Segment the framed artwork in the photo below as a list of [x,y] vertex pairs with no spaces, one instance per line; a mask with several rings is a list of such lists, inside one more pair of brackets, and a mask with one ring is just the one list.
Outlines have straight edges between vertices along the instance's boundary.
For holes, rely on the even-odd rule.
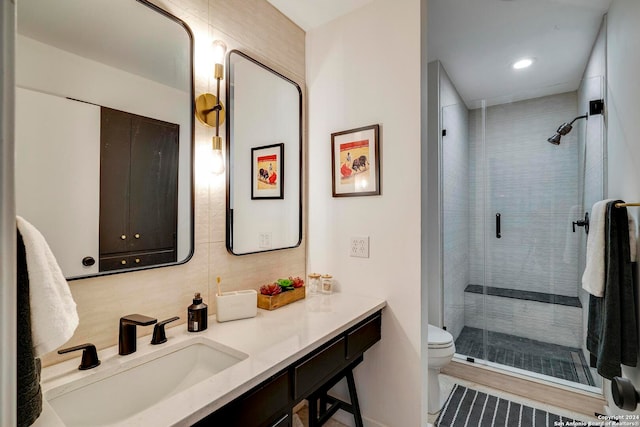
[[332,164],[332,185],[333,197],[344,197],[381,195],[380,185],[379,124],[331,134]]
[[251,149],[251,180],[252,184],[251,193],[251,199],[284,199],[284,143],[279,143],[271,145],[259,147],[255,147]]

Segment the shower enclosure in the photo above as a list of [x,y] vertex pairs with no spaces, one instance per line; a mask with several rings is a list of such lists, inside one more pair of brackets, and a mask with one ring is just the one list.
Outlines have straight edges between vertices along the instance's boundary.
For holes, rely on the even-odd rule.
[[[589,355],[585,348],[587,295],[581,288],[586,242],[585,215],[594,203],[604,197],[604,115],[589,113],[589,101],[604,98],[603,78],[584,79],[577,91],[553,94],[535,98],[513,96],[518,101],[482,100],[476,108],[470,108],[454,97],[441,96],[440,131],[441,206],[443,254],[442,323],[455,339],[457,357],[565,385],[598,392],[600,379],[589,367]],[[454,83],[449,80],[445,86],[455,91]],[[571,129],[562,126],[576,118]]]

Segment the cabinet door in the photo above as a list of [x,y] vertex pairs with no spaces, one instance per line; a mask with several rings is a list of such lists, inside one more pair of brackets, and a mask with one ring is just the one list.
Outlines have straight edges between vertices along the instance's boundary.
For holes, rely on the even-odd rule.
[[178,125],[138,116],[132,120],[131,139],[130,228],[131,239],[127,241],[129,250],[134,252],[168,250],[173,251],[173,262],[176,259],[178,175]]
[[100,209],[100,271],[174,262],[177,258],[178,165],[178,147],[179,125],[168,123],[103,107],[101,114]]
[[[127,251],[127,241],[130,237],[128,232],[130,190],[129,186],[131,165],[130,148],[130,139],[132,115],[124,112],[102,107],[101,111],[100,150],[100,204],[99,239],[100,257],[109,254],[121,253]],[[104,270],[101,265],[100,271]]]

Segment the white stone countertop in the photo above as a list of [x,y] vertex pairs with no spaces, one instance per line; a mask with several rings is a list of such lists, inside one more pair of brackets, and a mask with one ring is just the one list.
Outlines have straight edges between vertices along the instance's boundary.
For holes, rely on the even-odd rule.
[[128,369],[128,366],[145,359],[152,359],[165,348],[198,337],[203,337],[248,355],[246,359],[174,395],[162,400],[131,417],[111,425],[116,426],[188,426],[231,401],[310,352],[387,305],[384,300],[367,296],[335,293],[331,295],[311,296],[273,311],[258,309],[258,315],[254,318],[218,323],[213,315],[209,317],[207,330],[199,333],[189,333],[185,324],[166,329],[168,341],[162,345],[150,346],[150,336],[145,336],[137,340],[137,351],[131,355],[119,356],[117,346],[98,351],[101,366],[83,372],[77,369],[81,354],[76,358],[43,369],[41,382],[44,393],[43,412],[33,427],[65,427],[45,400],[61,393],[67,383],[86,384],[94,382],[96,378],[110,375]]

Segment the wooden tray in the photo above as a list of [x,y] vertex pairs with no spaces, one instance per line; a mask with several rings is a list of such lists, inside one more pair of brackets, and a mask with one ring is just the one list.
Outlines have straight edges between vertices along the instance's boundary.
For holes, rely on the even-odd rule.
[[305,287],[303,286],[290,291],[283,292],[277,295],[271,296],[266,295],[258,294],[258,302],[257,304],[259,308],[269,310],[273,310],[301,299],[304,299],[306,295]]

